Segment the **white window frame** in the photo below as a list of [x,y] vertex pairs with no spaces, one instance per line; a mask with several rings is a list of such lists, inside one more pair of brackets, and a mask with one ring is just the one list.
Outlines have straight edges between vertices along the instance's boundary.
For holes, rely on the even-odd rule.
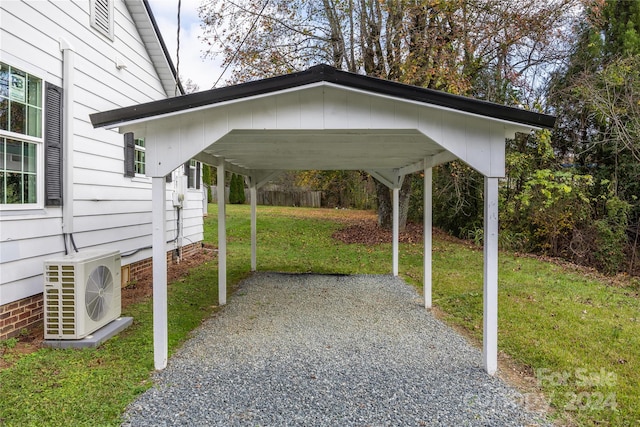
[[21,66],[15,66],[11,63],[3,60],[2,63],[11,67],[14,67],[25,73],[37,78],[41,80],[41,96],[40,105],[42,106],[41,123],[41,137],[36,137],[6,130],[0,128],[0,136],[5,139],[9,139],[36,144],[36,203],[24,203],[4,204],[0,199],[0,209],[3,211],[13,211],[43,209],[44,205],[45,172],[44,163],[44,148],[45,122],[45,84],[46,82],[42,75],[35,73],[27,67]]
[[[114,5],[113,0],[90,0],[89,4],[90,6],[90,26],[98,32],[112,41],[114,40]],[[105,17],[97,8],[105,8],[107,14],[106,18],[108,22],[103,22]]]
[[[146,144],[144,138],[134,138],[134,160],[133,158],[134,166],[134,171],[135,177],[143,178],[146,177]],[[137,155],[138,151],[144,153],[144,162],[142,162],[144,169],[144,173],[140,173],[136,171],[137,167],[136,167],[140,162],[137,161]],[[138,145],[138,141],[141,141],[145,144],[142,146]]]
[[187,181],[188,183],[190,179],[193,184],[192,186],[188,186],[188,190],[196,190],[198,186],[196,181],[197,175],[197,161],[193,159],[190,159],[189,176]]

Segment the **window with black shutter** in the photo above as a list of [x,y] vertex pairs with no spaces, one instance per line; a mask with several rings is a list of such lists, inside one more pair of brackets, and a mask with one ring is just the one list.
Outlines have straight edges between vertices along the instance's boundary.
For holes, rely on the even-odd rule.
[[63,202],[63,100],[62,89],[47,82],[45,88],[46,95],[45,106],[45,206],[62,206]]
[[124,133],[124,177],[135,177],[135,141],[133,133]]
[[146,172],[146,149],[145,140],[142,138],[135,138],[133,133],[124,133],[124,177],[145,176]]
[[201,164],[200,162],[196,162],[196,166],[195,183],[195,187],[196,189],[200,189],[200,184],[201,178],[200,180],[201,174]]
[[[0,205],[7,209],[16,208],[21,209],[41,206],[43,193],[48,199],[49,192],[41,190],[45,181],[39,172],[41,163],[48,153],[43,151],[46,142],[50,141],[52,146],[51,155],[53,160],[57,160],[57,172],[61,173],[62,137],[61,133],[62,115],[62,89],[52,85],[47,85],[45,90],[43,79],[4,62],[0,62]],[[56,205],[61,203],[61,182],[53,183],[54,189],[52,200]],[[50,113],[52,118],[47,118],[46,127],[44,117]],[[45,165],[45,173],[51,169]]]
[[184,173],[187,177],[187,187],[192,189],[193,185],[193,180],[191,170],[191,160],[190,160],[186,162],[185,162],[183,167],[184,169]]

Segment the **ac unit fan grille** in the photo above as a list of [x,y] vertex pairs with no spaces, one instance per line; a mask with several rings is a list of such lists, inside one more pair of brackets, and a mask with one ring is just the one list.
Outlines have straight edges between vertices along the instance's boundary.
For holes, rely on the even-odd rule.
[[85,291],[85,307],[90,318],[95,321],[99,321],[109,310],[111,302],[113,298],[114,286],[114,281],[111,273],[106,266],[100,265],[92,271],[87,280]]

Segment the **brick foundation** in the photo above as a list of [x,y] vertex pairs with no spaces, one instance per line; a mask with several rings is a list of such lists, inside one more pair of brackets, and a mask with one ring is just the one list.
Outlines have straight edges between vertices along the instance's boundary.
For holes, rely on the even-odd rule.
[[[30,297],[7,304],[0,307],[0,340],[18,336],[24,331],[31,331],[41,326],[44,318],[43,307],[44,302],[42,293]],[[129,280],[134,280],[143,274],[149,274],[152,270],[152,258],[148,258],[123,267],[129,269]],[[188,258],[198,253],[202,247],[201,243],[197,242],[183,247],[180,254],[182,258]],[[167,263],[173,263],[176,259],[175,251],[169,251],[167,254]]]
[[18,335],[24,330],[28,331],[40,325],[43,319],[43,301],[42,294],[38,294],[0,307],[0,339],[10,338]]

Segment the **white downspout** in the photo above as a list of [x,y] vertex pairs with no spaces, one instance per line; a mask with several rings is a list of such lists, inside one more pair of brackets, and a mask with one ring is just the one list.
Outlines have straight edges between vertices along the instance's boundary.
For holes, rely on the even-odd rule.
[[74,116],[74,91],[75,53],[73,48],[65,38],[59,38],[60,49],[63,54],[63,147],[63,192],[62,215],[62,233],[69,235],[74,232],[74,217],[73,204],[74,200],[73,187],[73,154],[74,150],[73,138],[74,132],[73,128]]

